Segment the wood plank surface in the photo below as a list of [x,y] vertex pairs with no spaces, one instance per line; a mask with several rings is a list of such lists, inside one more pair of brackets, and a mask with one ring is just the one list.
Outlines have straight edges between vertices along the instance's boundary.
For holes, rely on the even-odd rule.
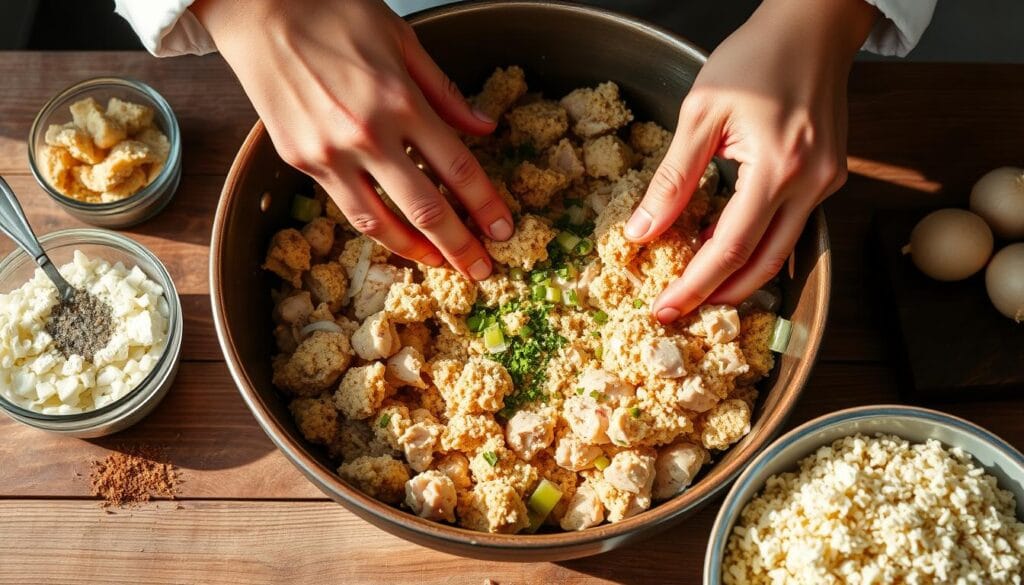
[[[647,542],[592,558],[563,563],[509,564],[472,561],[425,549],[388,535],[330,502],[292,467],[258,427],[227,374],[212,326],[207,275],[210,229],[224,174],[256,116],[231,73],[218,56],[158,60],[142,53],[0,53],[0,170],[19,194],[33,226],[41,233],[79,225],[46,196],[28,173],[25,140],[35,112],[58,90],[85,77],[122,74],[146,81],[167,97],[179,118],[184,138],[184,179],[173,204],[157,218],[126,231],[163,259],[181,292],[186,322],[183,361],[177,382],[158,410],[139,425],[114,437],[85,441],[41,433],[2,417],[0,427],[0,583],[378,583],[382,582],[507,583],[699,583],[704,551],[716,504]],[[891,356],[891,332],[866,248],[872,214],[881,211],[963,203],[975,179],[994,166],[1023,163],[1024,143],[1024,65],[856,64],[850,85],[850,181],[826,205],[834,256],[833,303],[819,363],[789,423],[790,427],[840,407],[905,401]],[[122,445],[137,442],[159,445],[182,471],[181,498],[108,515],[88,493],[88,464]],[[1017,400],[934,402],[925,397],[918,404],[935,407],[981,424],[1020,448],[1024,444]],[[12,249],[4,240],[0,255]]]

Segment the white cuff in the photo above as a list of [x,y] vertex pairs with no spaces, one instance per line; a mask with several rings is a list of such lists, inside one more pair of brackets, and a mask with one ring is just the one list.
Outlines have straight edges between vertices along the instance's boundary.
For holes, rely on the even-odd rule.
[[875,7],[885,16],[877,22],[862,48],[867,51],[886,56],[905,56],[915,47],[931,20],[937,0],[864,0]]
[[188,9],[194,0],[115,0],[115,12],[127,20],[149,52],[158,57],[175,56],[189,54],[201,55],[217,51],[213,40],[205,29]]

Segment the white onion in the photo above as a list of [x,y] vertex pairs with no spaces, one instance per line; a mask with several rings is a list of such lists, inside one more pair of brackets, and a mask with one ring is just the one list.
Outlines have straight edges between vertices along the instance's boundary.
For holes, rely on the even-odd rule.
[[300,331],[300,338],[304,339],[314,332],[319,331],[337,333],[341,333],[344,331],[335,321],[321,320],[309,324],[303,327]]
[[370,266],[370,260],[372,253],[374,242],[367,237],[364,241],[360,250],[360,254],[354,267],[352,276],[347,296],[350,299],[354,298],[361,290],[365,282],[366,276]]
[[989,172],[980,178],[972,189],[970,197],[970,208],[987,222],[995,234],[1001,238],[1010,240],[1024,238],[1024,169],[1013,167],[1001,167]]
[[931,213],[921,220],[912,231],[910,244],[903,249],[904,254],[910,253],[914,263],[923,273],[939,281],[954,281],[966,279],[983,268],[991,255],[993,247],[993,238],[991,230],[982,218],[968,211],[959,209],[942,209]]
[[985,279],[987,292],[993,304],[1001,313],[1019,323],[1024,322],[1024,242],[1010,245],[997,252],[993,257],[986,271]]

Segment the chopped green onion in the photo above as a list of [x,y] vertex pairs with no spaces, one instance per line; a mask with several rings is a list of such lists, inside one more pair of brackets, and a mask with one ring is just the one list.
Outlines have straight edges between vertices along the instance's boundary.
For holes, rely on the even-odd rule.
[[639,407],[635,406],[630,409],[630,413],[633,418],[639,418],[640,414],[641,414],[641,410]]
[[585,391],[583,387],[577,387],[575,391],[577,395],[583,395],[584,391]]
[[788,346],[792,331],[792,325],[790,321],[784,318],[778,317],[776,321],[774,329],[769,340],[769,347],[771,351],[778,353],[784,353]]
[[573,225],[580,225],[586,221],[586,210],[579,206],[573,205],[566,210],[566,213],[569,223]]
[[581,239],[573,249],[573,253],[578,256],[585,256],[589,254],[593,249],[594,245],[592,241],[588,239]]
[[602,471],[610,465],[611,461],[607,456],[603,454],[596,459],[595,458],[594,464],[596,468],[600,471]]
[[633,307],[637,309],[643,308],[645,305],[644,301],[640,299],[635,299],[633,302]]
[[598,346],[595,351],[595,357],[598,359],[602,359],[603,355],[603,346]]
[[512,267],[509,272],[510,277],[516,280],[523,280],[526,274],[524,270],[520,267]]
[[559,246],[566,252],[572,252],[581,241],[581,238],[570,232],[562,231],[557,235],[555,239]]
[[547,286],[545,292],[544,300],[551,303],[557,303],[561,302],[562,298],[562,292],[559,288],[551,286]]
[[498,455],[493,451],[487,451],[483,453],[482,452],[482,456],[485,460],[491,467],[496,467],[498,460]]
[[507,345],[500,326],[496,323],[485,328],[483,336],[485,348],[491,353],[501,353],[507,349]]
[[548,516],[561,499],[563,494],[556,484],[546,479],[542,479],[527,501],[527,506],[529,510],[530,522],[529,530],[531,533],[536,531]]
[[531,296],[532,300],[537,301],[541,301],[545,299],[547,287],[543,284],[538,284],[533,286],[531,290]]
[[592,390],[589,395],[596,400],[599,401],[603,399],[603,394],[596,390]]
[[574,289],[568,289],[563,296],[565,304],[571,306],[579,306],[579,299],[577,291]]
[[321,202],[315,199],[301,195],[295,194],[292,200],[290,213],[293,219],[303,222],[309,222],[321,215],[322,211],[322,206]]
[[592,331],[591,334],[592,337],[596,339],[600,339],[601,337],[601,333],[598,331]]
[[597,310],[592,315],[595,322],[599,325],[603,325],[608,322],[609,317],[607,313],[602,310]]
[[533,333],[533,329],[527,325],[522,325],[517,332],[517,336],[521,338],[526,339],[531,337]]
[[536,284],[540,284],[545,283],[549,281],[549,276],[548,272],[544,270],[541,270],[530,273],[530,279],[531,283]]
[[485,317],[480,314],[471,314],[466,320],[466,324],[468,328],[471,332],[477,333],[481,332],[484,328],[485,322]]
[[391,414],[384,414],[379,418],[378,423],[378,428],[386,428],[389,423],[391,418]]
[[574,264],[569,264],[558,269],[556,273],[560,277],[564,279],[574,279],[578,277],[579,271]]

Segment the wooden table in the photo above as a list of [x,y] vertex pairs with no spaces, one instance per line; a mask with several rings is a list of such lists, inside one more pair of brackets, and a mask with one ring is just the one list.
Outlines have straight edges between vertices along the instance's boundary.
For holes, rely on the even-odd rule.
[[[150,248],[168,265],[181,294],[186,317],[184,358],[176,384],[158,410],[141,424],[117,436],[86,441],[46,434],[0,418],[0,583],[482,583],[489,578],[501,583],[699,583],[707,536],[718,505],[712,505],[677,527],[638,545],[591,558],[561,563],[505,564],[462,559],[406,543],[360,520],[323,496],[274,448],[245,407],[229,377],[213,332],[208,294],[208,244],[213,213],[225,174],[236,150],[256,116],[233,76],[218,56],[159,60],[137,53],[0,53],[0,172],[18,192],[34,227],[40,234],[77,224],[44,195],[28,172],[25,140],[35,113],[51,95],[77,80],[98,75],[132,76],[152,84],[167,97],[179,118],[184,138],[184,178],[174,202],[161,216],[127,232]],[[827,205],[834,253],[835,279],[830,323],[817,368],[790,423],[794,425],[835,410],[856,405],[901,401],[891,328],[869,277],[875,272],[866,250],[871,216],[876,210],[963,203],[975,178],[996,165],[1021,163],[1024,156],[1024,66],[889,64],[857,64],[851,82],[850,181]],[[106,512],[89,493],[90,461],[103,458],[111,446],[136,440],[161,445],[183,472],[185,481],[177,501],[157,501],[133,510]],[[1019,447],[1024,447],[1021,403],[1011,399],[975,403],[967,396],[963,402],[927,404],[980,423]]]

